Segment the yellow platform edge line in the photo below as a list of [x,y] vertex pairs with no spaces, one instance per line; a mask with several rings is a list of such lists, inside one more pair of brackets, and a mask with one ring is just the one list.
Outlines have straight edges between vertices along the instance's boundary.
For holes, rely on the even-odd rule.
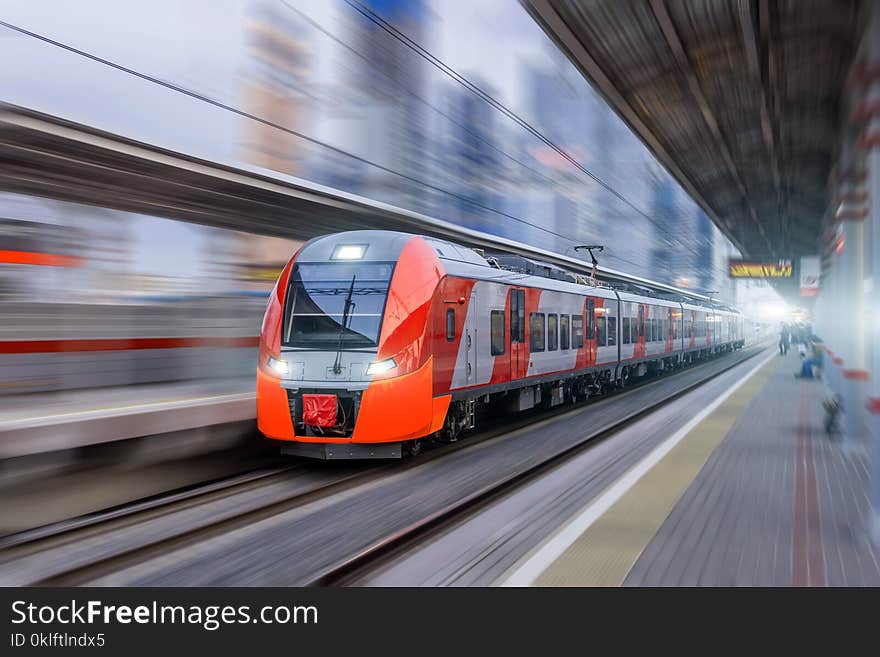
[[689,486],[705,465],[713,451],[718,447],[738,418],[764,385],[781,361],[775,358],[766,364],[715,410],[698,424],[649,471],[638,481],[549,566],[534,582],[534,586],[621,586],[633,566]]

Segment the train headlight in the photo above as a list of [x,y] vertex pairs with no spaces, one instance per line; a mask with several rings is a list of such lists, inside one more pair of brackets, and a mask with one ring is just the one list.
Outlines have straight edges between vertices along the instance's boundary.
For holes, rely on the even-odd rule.
[[367,369],[367,374],[372,375],[381,374],[389,371],[397,367],[397,365],[393,358],[374,362],[369,365]]
[[269,357],[267,363],[268,367],[277,374],[281,375],[285,375],[289,373],[289,367],[287,361],[283,360],[276,359],[272,357]]

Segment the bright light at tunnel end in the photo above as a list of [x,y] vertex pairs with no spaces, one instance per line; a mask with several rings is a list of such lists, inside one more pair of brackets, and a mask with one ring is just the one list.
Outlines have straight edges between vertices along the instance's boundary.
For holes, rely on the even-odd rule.
[[396,363],[392,357],[388,359],[374,362],[369,365],[367,369],[367,375],[373,375],[382,374],[391,370],[397,367]]
[[758,309],[758,313],[762,319],[781,321],[788,318],[791,314],[791,310],[785,303],[777,303],[769,302],[761,305]]
[[366,249],[366,245],[349,245],[343,244],[335,247],[335,248],[330,258],[334,260],[358,260],[363,258]]

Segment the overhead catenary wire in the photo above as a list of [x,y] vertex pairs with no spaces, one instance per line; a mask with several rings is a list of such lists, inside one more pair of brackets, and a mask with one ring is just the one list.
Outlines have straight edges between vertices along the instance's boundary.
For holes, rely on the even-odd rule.
[[[572,243],[578,242],[578,238],[558,232],[515,215],[484,204],[469,197],[430,183],[415,176],[398,171],[312,137],[291,128],[180,85],[151,75],[11,23],[0,19],[0,26],[140,79],[286,133],[313,145],[358,162],[436,192],[464,202],[478,208]],[[411,48],[443,70],[448,69],[447,73],[551,147],[580,170],[652,223],[659,227],[658,222],[641,210],[604,181],[584,167],[567,153],[526,122],[468,80],[443,63],[368,9],[351,0],[345,1],[363,15],[365,11],[372,15],[367,17],[398,39],[402,39]],[[615,254],[614,259],[638,267],[642,265]]]
[[[661,230],[665,228],[654,218],[640,208],[606,181],[582,164],[573,156],[524,119],[466,77],[448,65],[368,7],[357,0],[345,0],[346,3],[368,20],[372,22],[424,59],[479,97],[535,137],[600,186],[647,220],[653,225]],[[693,249],[685,247],[694,256],[698,255]]]
[[346,157],[429,189],[465,202],[477,207],[571,242],[577,241],[571,236],[565,235],[511,214],[483,204],[468,197],[437,186],[408,174],[403,173],[349,152],[290,128],[179,85],[136,70],[10,23],[0,20],[0,26],[41,41],[146,81],[185,95],[197,100],[281,131],[339,155]]

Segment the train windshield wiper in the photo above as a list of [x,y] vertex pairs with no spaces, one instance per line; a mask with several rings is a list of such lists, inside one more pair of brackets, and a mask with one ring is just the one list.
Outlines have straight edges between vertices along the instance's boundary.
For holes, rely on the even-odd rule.
[[341,364],[341,356],[344,338],[351,309],[356,305],[352,300],[356,277],[356,273],[352,278],[345,301],[342,318],[339,331],[338,345],[337,352],[333,367],[333,373],[337,375],[341,373],[342,369]]

